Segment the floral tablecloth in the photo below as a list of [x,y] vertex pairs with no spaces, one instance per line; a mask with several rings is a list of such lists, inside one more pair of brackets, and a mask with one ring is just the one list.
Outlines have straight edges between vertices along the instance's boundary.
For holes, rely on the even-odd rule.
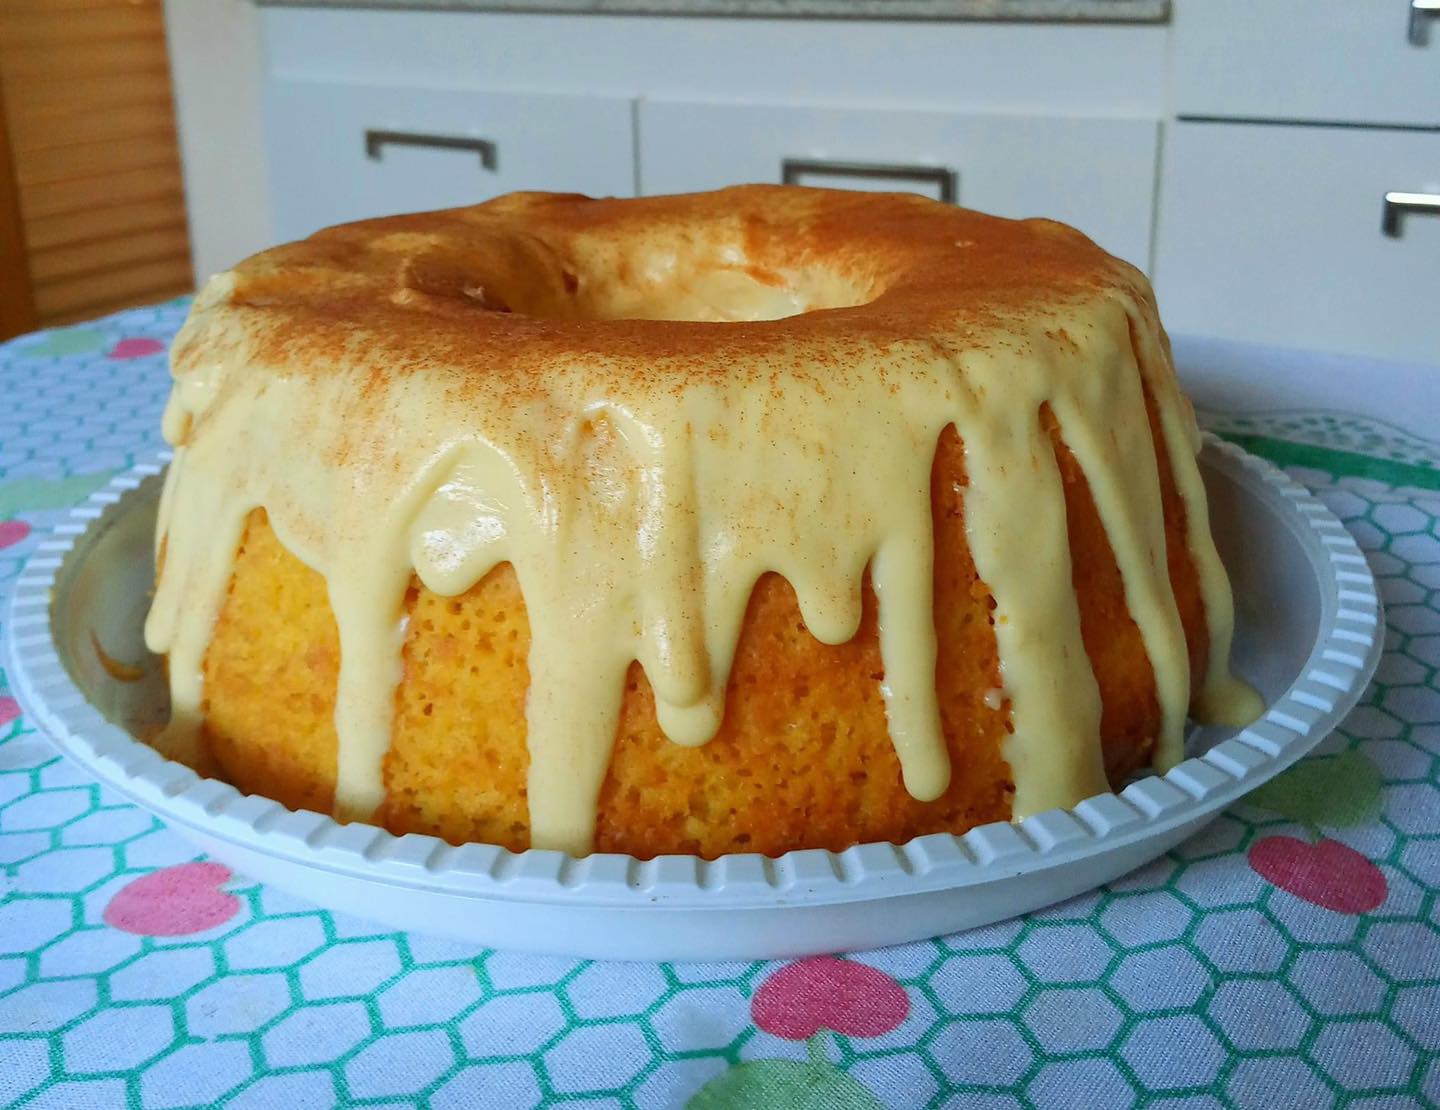
[[[57,757],[0,683],[0,1104],[39,1107],[493,1107],[964,1107],[1402,1107],[1440,1104],[1440,444],[1370,419],[1295,411],[1217,417],[1221,430],[1285,466],[1345,519],[1372,561],[1388,608],[1387,652],[1365,701],[1315,755],[1174,852],[1111,886],[1024,919],[895,949],[789,963],[621,964],[531,957],[401,933],[327,911],[233,874]],[[187,309],[183,300],[0,344],[0,604],[38,536],[113,472],[153,455],[167,382],[164,349]]]

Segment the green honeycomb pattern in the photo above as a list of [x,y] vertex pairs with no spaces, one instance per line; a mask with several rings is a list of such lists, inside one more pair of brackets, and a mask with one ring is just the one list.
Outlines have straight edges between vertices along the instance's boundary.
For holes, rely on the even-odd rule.
[[1320,447],[1431,470],[1440,478],[1435,455],[1436,444],[1395,425],[1372,418],[1330,411],[1306,411],[1250,414],[1216,412],[1203,414],[1206,426],[1233,439],[1255,436]]
[[[1436,446],[1384,426],[1326,413],[1227,418],[1226,431],[1282,461],[1310,463],[1290,468],[1344,519],[1372,560],[1388,610],[1387,649],[1374,687],[1320,753],[1358,752],[1384,782],[1375,815],[1344,827],[1308,829],[1257,805],[1239,804],[1175,852],[1105,888],[1025,918],[933,941],[851,956],[903,984],[911,1005],[903,1023],[879,1037],[828,1037],[829,1057],[889,1107],[1408,1107],[1440,1104],[1440,498]],[[237,911],[220,925],[182,936],[139,935],[105,923],[106,906],[135,879],[200,858],[186,843],[61,760],[6,699],[0,674],[0,1105],[23,1107],[491,1107],[562,1106],[650,1108],[681,1106],[701,1087],[745,1060],[806,1057],[807,1047],[756,1027],[750,999],[780,963],[620,964],[530,957],[385,930],[233,876],[226,884]],[[169,339],[186,309],[178,302],[0,345],[0,601],[43,531],[105,474],[152,454],[166,385],[163,354],[111,357],[121,340]],[[1383,874],[1387,894],[1373,912],[1337,913],[1263,879],[1246,859],[1251,846],[1276,835],[1341,843]],[[1376,459],[1399,469],[1377,479]]]

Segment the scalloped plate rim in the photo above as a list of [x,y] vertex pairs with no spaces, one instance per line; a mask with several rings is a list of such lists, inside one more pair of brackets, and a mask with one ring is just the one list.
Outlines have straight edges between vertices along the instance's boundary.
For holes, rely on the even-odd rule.
[[[317,872],[384,885],[485,901],[632,909],[738,910],[830,905],[960,889],[1003,879],[1048,873],[1104,851],[1119,850],[1205,820],[1290,765],[1321,741],[1363,694],[1383,649],[1383,616],[1372,573],[1350,534],[1322,503],[1272,465],[1206,432],[1203,459],[1241,483],[1271,485],[1290,506],[1285,524],[1293,530],[1319,573],[1322,603],[1320,636],[1296,679],[1255,724],[1164,774],[1141,779],[1120,790],[1014,822],[994,822],[961,834],[929,833],[901,845],[869,842],[838,852],[807,848],[772,857],[738,853],[709,861],[689,856],[663,856],[648,860],[602,852],[580,859],[540,848],[517,853],[490,844],[453,845],[426,834],[394,835],[375,826],[337,823],[325,814],[292,810],[175,764],[100,715],[67,671],[54,643],[51,613],[63,598],[50,594],[71,558],[137,503],[140,486],[158,482],[170,451],[117,476],[70,513],[65,524],[39,544],[15,583],[5,645],[11,685],[27,716],[63,754],[144,809],[213,843],[224,842]],[[1310,678],[1328,648],[1360,658],[1359,667],[1328,660],[1323,664],[1332,682],[1320,685]],[[1338,573],[1346,574],[1343,603]]]

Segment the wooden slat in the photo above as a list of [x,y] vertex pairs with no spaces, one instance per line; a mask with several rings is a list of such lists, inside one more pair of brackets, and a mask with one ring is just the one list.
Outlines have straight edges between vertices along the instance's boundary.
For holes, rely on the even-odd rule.
[[148,37],[135,37],[122,39],[80,43],[64,47],[30,47],[6,51],[6,81],[22,82],[28,79],[51,80],[85,76],[106,75],[121,81],[128,72],[150,69],[157,64],[166,64],[165,40]]
[[5,86],[12,116],[48,111],[90,111],[103,110],[113,105],[171,100],[168,65],[158,63],[127,74],[119,81],[109,76],[82,75],[61,81],[49,80],[43,77],[20,80],[5,76]]
[[38,288],[64,280],[176,257],[184,257],[188,252],[188,240],[185,223],[181,220],[169,227],[151,230],[139,230],[113,237],[39,250],[31,248],[30,269],[33,281]]
[[168,293],[172,295],[192,289],[191,267],[188,257],[169,259],[124,268],[114,272],[87,276],[35,287],[36,307],[42,317],[48,319],[61,313],[91,310],[98,313],[109,307],[118,307],[136,303],[146,295],[158,298]]
[[110,9],[139,7],[146,8],[162,8],[162,0],[4,0],[3,9],[7,12],[27,12],[46,13],[59,11],[95,13]]
[[42,8],[26,8],[7,0],[0,22],[0,49],[18,49],[78,43],[91,40],[146,36],[163,40],[164,32],[163,12],[158,5],[128,4],[98,8],[80,17],[49,2]]
[[30,152],[96,141],[117,141],[160,133],[175,133],[169,100],[157,99],[152,101],[123,105],[107,105],[102,111],[93,106],[57,111],[19,113],[12,122],[12,148],[21,159]]
[[150,166],[122,173],[49,183],[42,186],[21,190],[22,205],[27,221],[84,210],[88,208],[150,200],[168,196],[180,197],[184,194],[179,164]]
[[159,134],[138,137],[119,142],[100,142],[76,144],[61,148],[31,151],[23,160],[17,159],[17,178],[24,198],[36,187],[81,178],[175,164],[176,158],[176,140],[172,124]]
[[36,325],[36,315],[28,266],[18,194],[15,185],[9,141],[4,96],[0,92],[0,339],[4,339],[31,329]]
[[32,250],[37,251],[130,233],[185,225],[182,197],[176,194],[167,194],[157,198],[97,207],[86,207],[74,211],[27,220],[25,230],[26,238]]

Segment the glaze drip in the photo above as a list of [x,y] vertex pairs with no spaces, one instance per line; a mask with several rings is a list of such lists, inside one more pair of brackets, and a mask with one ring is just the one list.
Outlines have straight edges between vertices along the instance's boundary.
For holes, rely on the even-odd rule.
[[[677,744],[704,744],[717,730],[747,602],[758,578],[774,570],[791,582],[807,627],[823,643],[842,643],[856,634],[867,568],[878,600],[883,698],[906,789],[922,801],[942,795],[952,774],[936,699],[930,470],[939,434],[953,423],[966,449],[966,533],[978,573],[992,591],[1001,678],[1013,725],[1004,752],[1014,775],[1016,818],[1107,790],[1099,740],[1101,700],[1081,637],[1058,467],[1041,416],[1047,405],[1087,479],[1122,575],[1127,603],[1149,654],[1163,717],[1155,763],[1165,768],[1180,758],[1191,684],[1185,638],[1167,575],[1159,480],[1145,399],[1152,396],[1186,516],[1212,637],[1209,672],[1196,709],[1222,719],[1254,710],[1229,672],[1230,590],[1209,534],[1193,416],[1179,392],[1142,278],[1109,259],[1121,280],[1026,303],[1026,311],[926,324],[915,339],[876,315],[884,302],[847,310],[854,289],[885,286],[884,274],[831,277],[809,256],[801,280],[776,267],[744,279],[742,247],[658,245],[615,284],[613,317],[671,293],[703,319],[775,318],[783,305],[820,308],[793,328],[833,317],[832,335],[805,359],[758,323],[711,335],[734,373],[694,373],[668,348],[632,350],[645,325],[595,325],[611,345],[543,360],[544,371],[517,380],[514,354],[483,343],[464,355],[460,309],[412,279],[434,236],[382,240],[409,260],[399,295],[384,294],[385,312],[440,319],[427,349],[384,344],[383,321],[333,331],[330,346],[298,360],[290,344],[273,342],[273,270],[251,264],[206,286],[177,342],[165,434],[176,447],[161,508],[159,585],[145,631],[151,650],[169,654],[173,716],[159,746],[187,762],[202,759],[203,662],[248,513],[262,506],[282,544],[325,578],[340,638],[336,815],[364,820],[384,801],[382,771],[401,668],[404,599],[413,577],[438,595],[460,595],[504,561],[516,570],[531,624],[527,715],[531,843],[582,855],[589,850],[631,661],[640,662],[654,690],[660,727]],[[613,242],[562,228],[515,271],[561,263],[582,295],[597,258],[614,267]],[[565,304],[543,280],[506,298],[546,310],[504,325],[544,355]],[[464,294],[483,286],[490,311],[504,284],[449,259]],[[663,334],[691,343],[694,323]],[[854,330],[857,312],[883,324]]]

